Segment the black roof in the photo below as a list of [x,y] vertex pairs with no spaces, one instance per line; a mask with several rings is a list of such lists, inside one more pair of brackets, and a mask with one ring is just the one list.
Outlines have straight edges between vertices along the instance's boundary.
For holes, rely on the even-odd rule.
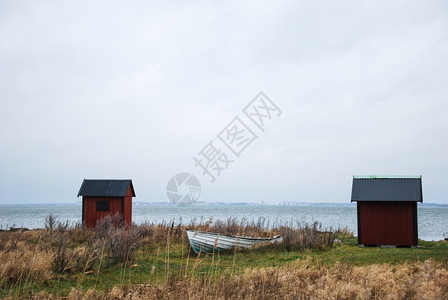
[[421,176],[354,176],[352,189],[351,202],[360,201],[402,201],[423,202],[422,195],[422,185]]
[[84,179],[78,194],[78,196],[97,197],[122,197],[126,196],[129,186],[131,186],[132,196],[135,197],[134,189],[132,184],[132,180],[94,180]]

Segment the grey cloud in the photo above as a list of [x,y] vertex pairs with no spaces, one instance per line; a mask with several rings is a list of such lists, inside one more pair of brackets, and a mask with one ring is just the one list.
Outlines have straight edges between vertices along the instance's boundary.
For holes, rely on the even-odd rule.
[[[284,201],[348,201],[352,174],[423,174],[427,202],[446,202],[442,188],[447,184],[444,174],[448,163],[445,153],[448,147],[445,137],[448,126],[447,78],[448,63],[447,4],[443,1],[424,3],[419,1],[377,2],[358,1],[318,2],[301,1],[229,3],[184,2],[155,4],[144,1],[123,4],[119,2],[2,2],[0,10],[0,151],[0,203],[73,201],[82,178],[134,178],[140,201],[162,201],[167,180],[177,172],[193,172],[204,184],[203,201],[262,201],[275,203]],[[209,184],[191,158],[220,132],[261,89],[285,111],[214,184]]]

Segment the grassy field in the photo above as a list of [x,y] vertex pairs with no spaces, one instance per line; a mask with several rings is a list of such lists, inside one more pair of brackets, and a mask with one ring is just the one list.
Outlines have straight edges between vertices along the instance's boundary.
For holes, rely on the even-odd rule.
[[[71,299],[134,298],[207,298],[211,299],[232,297],[269,299],[273,297],[369,299],[398,298],[418,299],[422,297],[429,299],[448,299],[448,241],[430,242],[420,241],[418,248],[362,248],[357,246],[357,239],[345,230],[335,230],[331,236],[323,235],[317,223],[292,227],[286,226],[270,230],[260,222],[239,222],[232,220],[219,224],[208,222],[184,226],[171,223],[159,224],[147,224],[124,230],[112,226],[113,220],[93,230],[86,230],[79,226],[70,228],[62,223],[49,220],[47,229],[24,232],[0,231],[0,298],[38,298],[67,297]],[[281,233],[285,238],[284,243],[247,251],[198,255],[191,251],[185,232],[186,227],[201,230],[245,235],[270,236]],[[337,237],[342,243],[332,243]]]

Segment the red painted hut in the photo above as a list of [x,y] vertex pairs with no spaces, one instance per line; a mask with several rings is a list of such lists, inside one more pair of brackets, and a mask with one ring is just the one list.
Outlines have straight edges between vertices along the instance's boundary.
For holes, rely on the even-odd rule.
[[82,221],[85,226],[90,227],[95,227],[97,221],[102,219],[107,215],[113,215],[118,214],[121,218],[122,225],[129,226],[132,221],[132,199],[135,195],[132,180],[90,180],[84,179],[80,189],[78,195],[83,197],[82,206]]
[[354,176],[352,190],[351,202],[357,202],[358,230],[358,242],[360,245],[373,246],[387,245],[400,246],[417,246],[418,242],[417,213],[417,202],[423,202],[421,176]]

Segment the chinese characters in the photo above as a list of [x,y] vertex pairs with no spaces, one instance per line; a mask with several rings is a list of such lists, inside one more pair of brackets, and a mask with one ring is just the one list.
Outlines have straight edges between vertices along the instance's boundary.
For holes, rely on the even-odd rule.
[[[193,158],[196,167],[201,168],[203,176],[208,176],[212,183],[221,175],[222,171],[227,170],[230,164],[234,162],[248,146],[258,138],[254,130],[264,132],[266,124],[276,118],[280,117],[282,113],[278,106],[274,103],[261,91],[242,111],[244,116],[252,122],[252,127],[245,123],[240,116],[236,116],[217,136],[224,147],[217,146],[212,140]],[[228,149],[234,157],[229,158],[228,153]]]

